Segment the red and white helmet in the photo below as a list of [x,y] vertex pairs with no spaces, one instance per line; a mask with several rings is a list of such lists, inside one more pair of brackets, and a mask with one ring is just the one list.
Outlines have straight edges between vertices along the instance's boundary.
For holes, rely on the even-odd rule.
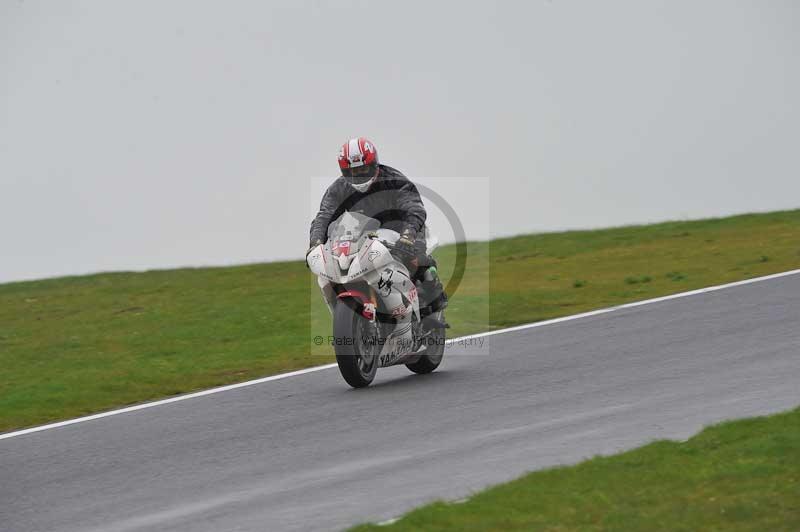
[[372,142],[365,138],[359,137],[351,139],[342,146],[338,156],[339,165],[344,179],[359,192],[366,192],[377,177],[379,172],[379,164],[377,150]]

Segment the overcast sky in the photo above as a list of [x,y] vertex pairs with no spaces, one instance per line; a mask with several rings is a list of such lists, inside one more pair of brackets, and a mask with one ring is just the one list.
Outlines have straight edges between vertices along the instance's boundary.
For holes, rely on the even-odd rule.
[[582,228],[800,207],[800,3],[791,1],[554,1],[479,2],[67,1],[0,0],[0,282],[76,273],[251,262],[301,257],[307,246],[310,205],[318,203],[323,181],[335,178],[338,147],[352,135],[372,138],[383,161],[434,187],[462,215],[469,239],[566,228]]

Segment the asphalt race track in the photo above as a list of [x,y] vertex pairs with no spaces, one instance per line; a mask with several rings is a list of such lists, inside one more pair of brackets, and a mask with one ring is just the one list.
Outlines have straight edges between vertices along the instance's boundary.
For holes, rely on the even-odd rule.
[[515,478],[527,470],[574,461],[599,453],[611,453],[661,438],[684,439],[717,420],[777,412],[800,405],[800,274],[783,277],[553,324],[480,338],[471,346],[451,346],[440,371],[427,376],[411,375],[403,366],[380,371],[373,387],[351,391],[335,368],[0,440],[0,529],[4,532],[47,531],[131,531],[316,530],[339,529],[362,522],[386,520],[434,498],[459,499],[487,485]]

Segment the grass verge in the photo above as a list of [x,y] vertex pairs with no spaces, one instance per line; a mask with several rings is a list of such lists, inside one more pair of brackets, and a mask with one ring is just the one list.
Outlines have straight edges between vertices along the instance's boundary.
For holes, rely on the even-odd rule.
[[[0,288],[0,432],[272,374],[332,362],[332,348],[313,344],[314,335],[330,335],[330,320],[311,275],[300,261],[232,267],[113,273],[4,284]],[[467,244],[466,274],[448,309],[451,336],[496,329],[798,268],[800,264],[800,210],[706,220],[524,236]],[[456,246],[447,246],[436,252],[446,281],[455,263]]]
[[693,531],[697,530],[756,531],[800,530],[800,408],[788,413],[723,423],[706,429],[686,442],[658,441],[631,451],[608,457],[597,457],[574,466],[539,471],[479,493],[461,505],[437,502],[413,511],[390,526],[365,525],[354,528],[358,532],[374,531],[517,530],[568,531],[648,530]]

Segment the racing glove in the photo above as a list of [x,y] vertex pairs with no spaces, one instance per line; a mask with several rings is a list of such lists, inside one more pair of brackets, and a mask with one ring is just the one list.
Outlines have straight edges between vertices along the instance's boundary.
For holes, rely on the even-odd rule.
[[415,235],[409,230],[405,230],[395,244],[393,250],[393,254],[402,262],[408,266],[414,262],[416,258],[415,243]]

